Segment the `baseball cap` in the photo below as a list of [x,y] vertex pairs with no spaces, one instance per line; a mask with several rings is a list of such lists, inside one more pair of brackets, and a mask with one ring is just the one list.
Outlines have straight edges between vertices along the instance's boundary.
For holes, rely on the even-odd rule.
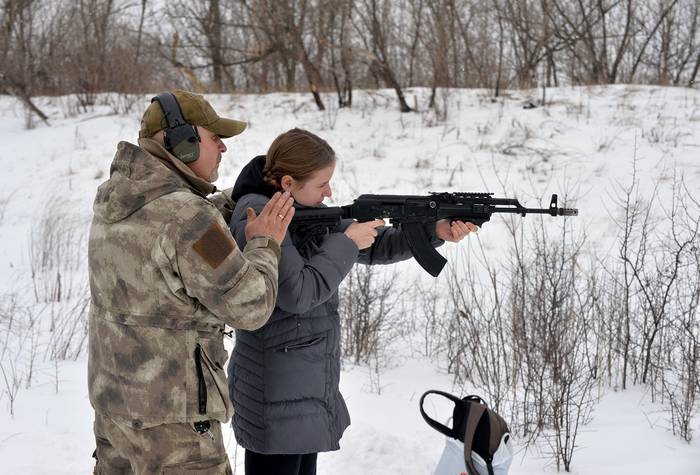
[[[242,133],[248,125],[244,122],[220,117],[215,111],[211,105],[202,95],[182,90],[175,90],[171,92],[178,102],[184,118],[187,123],[204,127],[223,138],[228,138]],[[166,128],[168,125],[161,107],[157,101],[153,101],[143,114],[139,137],[149,137]]]

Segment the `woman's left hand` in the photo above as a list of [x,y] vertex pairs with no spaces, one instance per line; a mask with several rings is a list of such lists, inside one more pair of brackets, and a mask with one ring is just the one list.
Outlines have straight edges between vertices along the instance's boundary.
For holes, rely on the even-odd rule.
[[447,219],[443,219],[436,222],[436,236],[440,239],[450,242],[459,242],[470,233],[475,232],[480,228],[470,222],[456,221],[451,222]]

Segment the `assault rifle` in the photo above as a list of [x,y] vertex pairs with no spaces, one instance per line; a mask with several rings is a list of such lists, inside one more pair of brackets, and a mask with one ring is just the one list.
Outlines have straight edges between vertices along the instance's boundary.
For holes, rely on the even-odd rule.
[[557,203],[557,195],[553,194],[548,208],[525,208],[515,199],[492,197],[493,193],[450,192],[431,193],[427,196],[362,194],[352,204],[338,207],[312,208],[303,208],[297,209],[290,225],[290,230],[307,238],[316,234],[325,233],[327,229],[337,226],[341,219],[352,219],[362,222],[371,221],[375,219],[388,219],[392,225],[400,228],[406,238],[413,256],[424,269],[433,276],[438,276],[447,261],[435,250],[423,228],[423,224],[443,219],[467,221],[479,226],[490,220],[492,213],[510,213],[519,214],[523,217],[527,214],[548,214],[552,216],[578,216],[578,208],[558,208]]

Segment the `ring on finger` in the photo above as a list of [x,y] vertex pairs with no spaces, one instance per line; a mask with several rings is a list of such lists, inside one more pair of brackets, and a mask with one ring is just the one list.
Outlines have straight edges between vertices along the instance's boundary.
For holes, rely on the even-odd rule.
[[284,219],[285,216],[281,214],[278,214],[278,216],[280,219]]

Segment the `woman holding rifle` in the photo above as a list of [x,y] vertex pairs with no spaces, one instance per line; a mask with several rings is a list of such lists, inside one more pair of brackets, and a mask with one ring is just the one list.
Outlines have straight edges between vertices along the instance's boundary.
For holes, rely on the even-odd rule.
[[[339,450],[339,440],[351,421],[339,388],[340,366],[340,329],[338,287],[355,263],[388,264],[411,258],[409,247],[400,230],[385,226],[382,220],[361,223],[343,219],[338,227],[324,235],[306,239],[288,232],[282,244],[282,256],[279,268],[279,291],[274,312],[266,325],[255,331],[237,331],[235,347],[228,366],[230,396],[234,406],[233,426],[237,442],[245,449],[245,475],[308,475],[316,473],[317,452]],[[292,129],[276,138],[265,156],[256,157],[244,167],[235,184],[231,198],[237,203],[229,226],[240,247],[245,246],[245,224],[278,190],[290,191],[297,207],[319,207],[332,193],[331,181],[336,165],[336,155],[326,141],[306,130]],[[446,241],[457,242],[478,228],[470,223],[441,221],[425,225],[435,247]]]

